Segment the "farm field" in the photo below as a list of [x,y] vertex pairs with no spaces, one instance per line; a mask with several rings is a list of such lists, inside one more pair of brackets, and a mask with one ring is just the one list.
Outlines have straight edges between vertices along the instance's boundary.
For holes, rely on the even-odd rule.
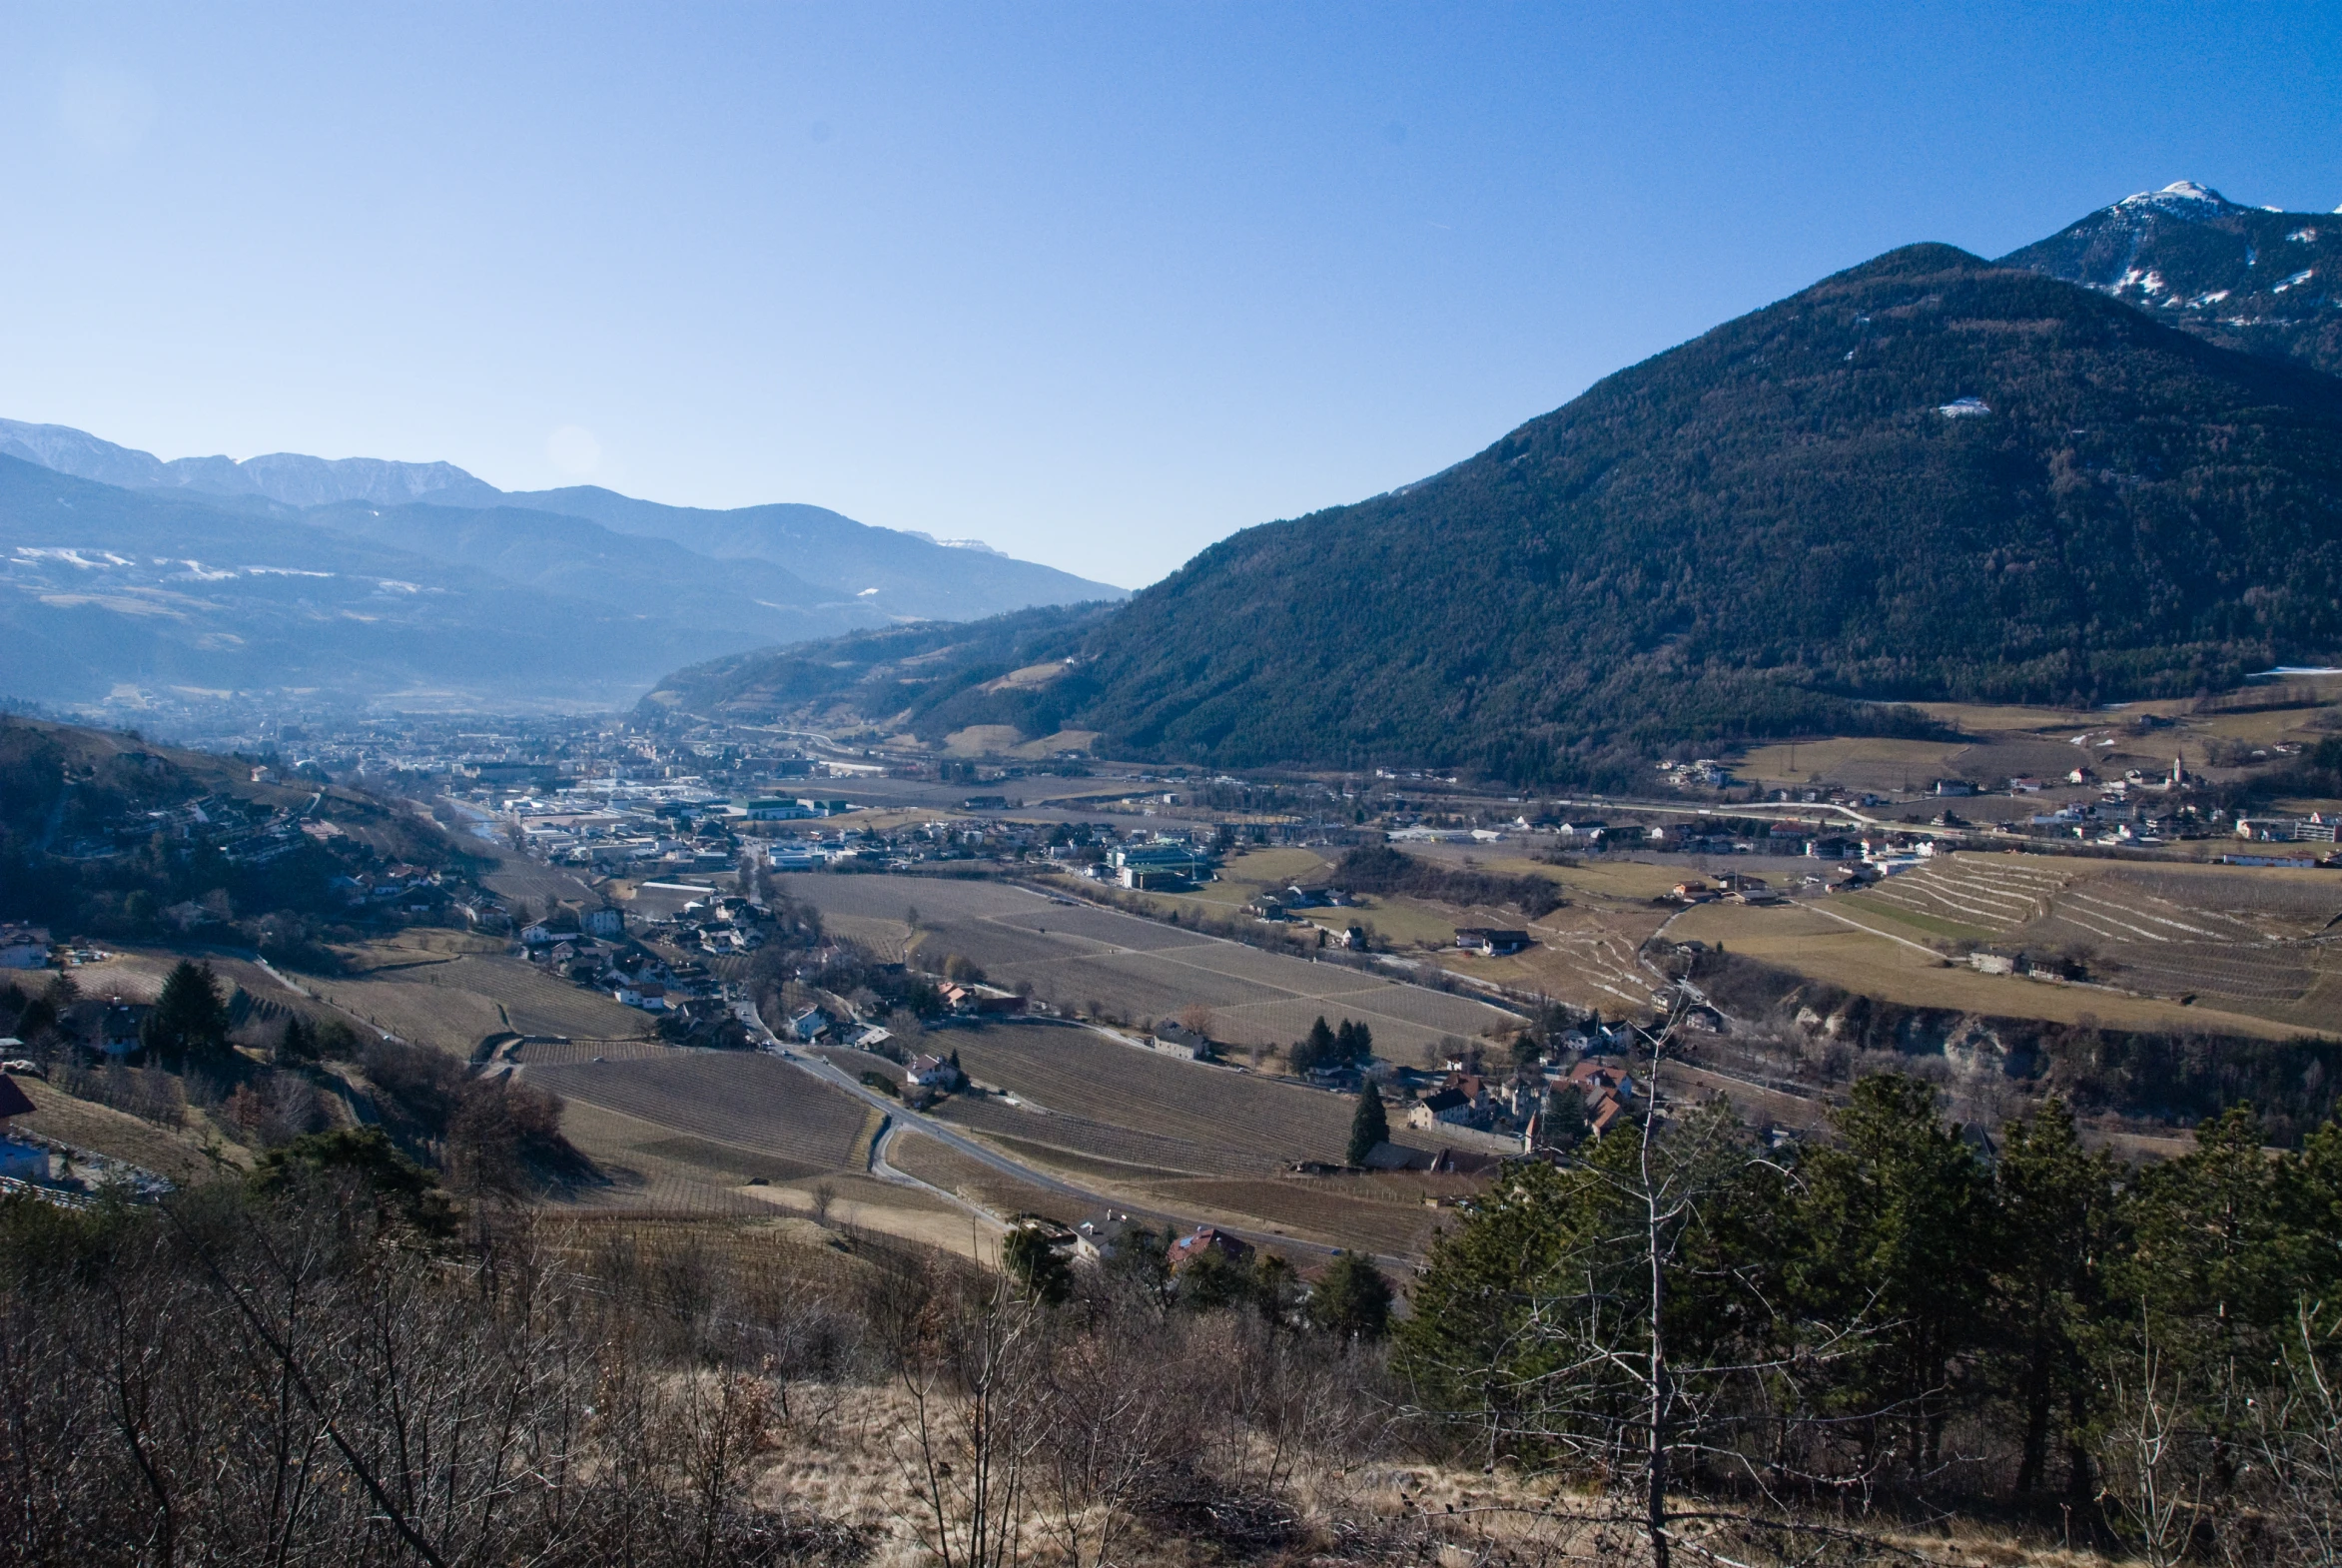
[[1473,1036],[1510,1016],[1473,999],[1405,986],[1360,971],[1272,954],[1109,910],[1057,903],[1023,889],[1001,884],[879,876],[792,875],[780,879],[788,895],[848,921],[892,921],[907,931],[910,911],[917,909],[920,952],[931,962],[956,952],[982,966],[996,983],[1031,982],[1038,997],[1070,1012],[1093,1002],[1127,1018],[1157,1020],[1198,1004],[1214,1011],[1216,1038],[1232,1046],[1279,1046],[1299,1037],[1320,1012],[1335,1024],[1347,1016],[1370,1026],[1382,1053],[1410,1060],[1448,1035]]
[[1407,1188],[1385,1193],[1373,1189],[1378,1178],[1271,1176],[1250,1179],[1199,1179],[1151,1183],[1145,1190],[1168,1205],[1184,1212],[1225,1214],[1252,1225],[1262,1224],[1307,1240],[1395,1256],[1418,1256],[1426,1251],[1443,1222],[1452,1225],[1455,1215],[1426,1205],[1420,1194]]
[[[198,1181],[213,1175],[213,1164],[204,1152],[203,1141],[190,1129],[166,1129],[129,1114],[65,1094],[38,1077],[9,1075],[37,1109],[19,1120],[22,1130],[132,1165],[176,1181]],[[228,1168],[249,1167],[252,1156],[242,1146],[221,1141],[217,1148]]]
[[757,1226],[738,1233],[753,1243],[813,1239],[798,1216],[820,1214],[830,1223],[865,1229],[990,1260],[998,1249],[994,1236],[945,1199],[905,1186],[880,1181],[857,1170],[777,1176],[732,1146],[684,1138],[657,1124],[573,1099],[564,1109],[563,1134],[599,1169],[608,1184],[575,1188],[543,1204],[548,1212],[588,1222],[624,1222],[633,1218],[737,1221],[785,1216],[771,1233]]
[[893,1136],[886,1149],[886,1162],[897,1170],[958,1195],[1004,1217],[1022,1213],[1037,1213],[1071,1226],[1092,1215],[1079,1199],[1016,1178],[910,1128]]
[[678,1051],[626,1061],[521,1067],[526,1083],[662,1130],[657,1139],[637,1146],[651,1157],[726,1175],[777,1180],[863,1168],[878,1118],[859,1102],[759,1053]]
[[2289,1039],[2304,1027],[2201,1004],[2185,1008],[2175,1002],[2088,987],[2051,984],[2013,976],[1987,976],[1926,952],[1923,932],[1856,915],[1833,918],[1839,899],[1826,903],[1770,908],[1713,903],[1688,910],[1668,929],[1671,939],[1724,943],[1731,951],[1856,992],[1907,1005],[2075,1024],[2086,1016],[2120,1028],[2225,1032]]
[[[649,1037],[652,1028],[645,1015],[573,986],[503,954],[503,944],[453,933],[402,933],[399,942],[371,944],[357,951],[355,962],[368,966],[349,976],[294,976],[306,988],[359,1019],[410,1041],[468,1057],[487,1035],[505,1032],[611,1039]],[[257,996],[274,983],[260,976],[243,981]]]
[[2304,1028],[2329,1027],[2342,1015],[2342,949],[2327,932],[2342,916],[2342,881],[2325,872],[2187,865],[2150,865],[1967,853],[1946,857],[1867,891],[1835,900],[1831,908],[1924,942],[1984,944],[2003,950],[2078,956],[2107,984],[2175,1001],[2182,998]]
[[294,974],[294,978],[332,1006],[371,1027],[466,1059],[485,1037],[512,1029],[502,1009],[493,1000],[473,992],[415,982],[406,978],[377,979]]
[[[1087,1160],[1092,1175],[1120,1166],[1122,1179],[1187,1176],[1264,1176],[1293,1160],[1340,1161],[1354,1107],[1350,1098],[1223,1068],[1196,1064],[1133,1047],[1079,1026],[1036,1024],[990,1025],[950,1035],[965,1068],[978,1082],[1006,1090],[1027,1104],[1012,1107],[989,1098],[955,1098],[944,1102],[941,1115],[973,1132]],[[1399,1141],[1431,1149],[1440,1143],[1435,1134],[1409,1132]]]

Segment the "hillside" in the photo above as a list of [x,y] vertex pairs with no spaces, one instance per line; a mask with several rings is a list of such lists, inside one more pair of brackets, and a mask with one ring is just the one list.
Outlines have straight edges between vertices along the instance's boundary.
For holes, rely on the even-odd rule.
[[0,915],[111,941],[197,941],[261,951],[313,967],[335,964],[320,944],[406,921],[418,903],[436,916],[451,901],[477,898],[469,883],[480,862],[426,816],[397,800],[316,778],[256,779],[251,763],[151,742],[126,733],[0,715],[0,886],[8,900]]
[[2079,284],[2131,304],[2168,324],[2229,348],[2342,374],[2342,215],[2289,213],[2238,205],[2207,188],[2184,181],[2111,204],[2050,237],[2005,256],[2000,263]]
[[[2222,687],[2271,662],[2322,659],[2342,644],[2342,381],[2207,345],[2102,294],[1929,244],[1891,253],[1621,373],[1445,472],[1387,495],[1235,534],[1086,629],[1024,627],[1013,657],[1075,661],[1048,683],[1001,682],[1002,658],[931,661],[907,717],[926,736],[977,723],[1103,730],[1108,749],[1236,765],[1412,763],[1473,766],[1526,783],[1613,778],[1651,749],[1779,734],[1909,728],[1922,721],[1886,704],[1921,699],[2093,701]],[[792,689],[774,670],[834,667],[824,650],[778,651],[661,682],[717,706]],[[884,681],[857,699],[874,719],[895,697]]]

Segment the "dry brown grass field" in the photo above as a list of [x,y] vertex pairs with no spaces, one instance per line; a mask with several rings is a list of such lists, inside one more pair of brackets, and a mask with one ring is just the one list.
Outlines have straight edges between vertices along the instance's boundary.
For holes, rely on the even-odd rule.
[[400,979],[374,979],[303,975],[294,977],[329,1004],[362,1023],[404,1040],[468,1058],[484,1037],[512,1029],[504,1011],[491,999],[472,992]]
[[838,929],[881,936],[910,929],[916,911],[921,962],[939,965],[947,954],[961,954],[984,968],[995,982],[1031,981],[1039,998],[1071,1012],[1096,1004],[1134,1021],[1168,1018],[1197,1004],[1213,1010],[1216,1038],[1234,1046],[1278,1046],[1300,1037],[1320,1013],[1336,1024],[1345,1016],[1369,1025],[1385,1054],[1412,1058],[1447,1035],[1473,1036],[1508,1016],[1473,999],[1399,985],[1366,972],[1268,953],[1111,910],[1063,903],[1005,884],[879,876],[794,875],[782,879],[787,892],[843,922]]
[[1421,1256],[1444,1224],[1453,1225],[1455,1213],[1430,1207],[1412,1190],[1386,1194],[1371,1190],[1373,1178],[1274,1176],[1255,1179],[1202,1178],[1149,1183],[1144,1190],[1172,1209],[1267,1228],[1305,1240],[1399,1257]]
[[877,1117],[860,1102],[770,1057],[752,1053],[679,1051],[629,1060],[522,1067],[526,1083],[660,1128],[678,1143],[649,1152],[674,1160],[716,1158],[697,1146],[724,1146],[724,1160],[762,1162],[765,1178],[863,1169]]
[[[359,972],[344,976],[293,975],[296,982],[354,1018],[411,1041],[468,1057],[485,1036],[506,1031],[603,1039],[648,1037],[653,1028],[645,1015],[541,972],[521,960],[504,956],[500,942],[448,933],[407,933],[394,942],[369,944],[352,955]],[[270,983],[264,976],[243,982],[258,995]]]
[[111,1108],[74,1098],[35,1077],[10,1075],[37,1110],[19,1120],[22,1130],[140,1168],[179,1182],[202,1181],[222,1167],[231,1172],[251,1167],[252,1152],[220,1135],[193,1112],[183,1127],[165,1128]]
[[1034,1212],[1070,1226],[1091,1215],[1088,1206],[1068,1195],[1016,1178],[910,1128],[895,1134],[886,1148],[886,1162],[897,1170],[960,1196],[1003,1217]]

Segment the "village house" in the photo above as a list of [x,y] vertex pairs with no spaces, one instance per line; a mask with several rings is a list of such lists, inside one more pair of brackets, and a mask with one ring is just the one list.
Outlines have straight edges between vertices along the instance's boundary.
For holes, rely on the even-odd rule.
[[830,1021],[825,1013],[818,1007],[808,1006],[788,1015],[784,1032],[801,1043],[809,1043],[818,1037],[828,1026]]
[[1074,1245],[1077,1258],[1088,1262],[1103,1262],[1116,1256],[1130,1232],[1137,1227],[1130,1213],[1109,1210],[1103,1217],[1082,1221],[1076,1228]]
[[1209,1057],[1213,1045],[1206,1036],[1174,1021],[1162,1021],[1157,1024],[1152,1033],[1155,1049],[1166,1054],[1188,1060],[1199,1060]]
[[1231,1263],[1241,1263],[1249,1259],[1255,1250],[1250,1243],[1211,1225],[1199,1225],[1194,1231],[1172,1243],[1169,1252],[1170,1269],[1175,1276],[1207,1253],[1215,1252]]
[[1419,1101],[1407,1111],[1407,1126],[1417,1130],[1428,1130],[1441,1126],[1469,1126],[1474,1119],[1478,1109],[1472,1097],[1453,1087],[1443,1089]]
[[43,929],[21,925],[0,926],[0,969],[19,970],[45,969],[49,960],[49,933]]
[[1501,928],[1455,928],[1454,944],[1458,950],[1475,951],[1485,956],[1508,956],[1522,951],[1533,944],[1533,939],[1527,931]]
[[908,1071],[909,1082],[921,1088],[951,1091],[965,1082],[964,1075],[955,1062],[947,1058],[924,1054],[914,1057]]
[[47,1180],[50,1173],[48,1152],[38,1147],[18,1142],[10,1135],[13,1118],[34,1114],[38,1109],[12,1077],[0,1073],[0,1176],[23,1180]]

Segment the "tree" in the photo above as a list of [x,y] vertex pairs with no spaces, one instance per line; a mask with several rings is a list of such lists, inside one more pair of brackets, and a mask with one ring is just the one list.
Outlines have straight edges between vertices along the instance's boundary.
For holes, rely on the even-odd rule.
[[2191,1404],[2179,1423],[2203,1440],[2213,1496],[2229,1493],[2245,1460],[2246,1431],[2261,1372],[2283,1358],[2303,1292],[2312,1289],[2318,1246],[2302,1221],[2302,1164],[2297,1158],[2271,1159],[2265,1151],[2262,1124],[2249,1106],[2238,1106],[2196,1128],[2196,1148],[2186,1156],[2143,1171],[2132,1188],[2127,1214],[2133,1239],[2112,1286],[2131,1309],[2136,1341],[2113,1352],[2116,1365],[2145,1365],[2150,1353],[2166,1386],[2182,1388]]
[[1010,1231],[1003,1244],[1002,1261],[1031,1297],[1051,1305],[1061,1304],[1069,1297],[1072,1287],[1071,1269],[1066,1259],[1040,1230],[1030,1226],[1021,1226]]
[[1377,1146],[1388,1141],[1389,1131],[1385,1110],[1377,1085],[1369,1080],[1360,1094],[1354,1114],[1346,1155],[1347,1163],[1354,1167],[1364,1165],[1368,1157]]
[[[1782,1276],[1792,1214],[1787,1178],[1721,1103],[1662,1121],[1659,1095],[1644,1096],[1641,1121],[1622,1125],[1568,1168],[1530,1161],[1512,1167],[1459,1230],[1436,1243],[1392,1359],[1423,1414],[1478,1432],[1486,1465],[1513,1462],[1532,1472],[1572,1465],[1607,1493],[1604,1528],[1631,1532],[1654,1568],[1668,1568],[1680,1537],[1675,1489],[1695,1471],[1727,1472],[1746,1485],[1745,1502],[1701,1506],[1710,1531],[1699,1559],[1725,1562],[1710,1547],[1807,1529],[1791,1508],[1795,1493],[1818,1486],[1860,1488],[1868,1472],[1835,1462],[1833,1433],[1856,1412],[1831,1399],[1830,1377],[1865,1343],[1862,1317],[1818,1322],[1797,1310]],[[1649,1083],[1675,1029],[1647,1036]]]
[[287,1019],[274,1051],[275,1060],[280,1067],[316,1062],[320,1054],[317,1038],[300,1014],[291,1014]]
[[1379,1339],[1387,1332],[1392,1295],[1390,1283],[1365,1255],[1353,1252],[1338,1257],[1317,1284],[1308,1301],[1308,1317],[1316,1327],[1341,1336],[1368,1340]]
[[228,1054],[228,1004],[210,967],[183,960],[168,974],[156,1006],[141,1027],[141,1047],[174,1066],[224,1057]]
[[1827,1317],[1850,1322],[1871,1306],[1888,1327],[1866,1353],[1849,1397],[1900,1430],[1902,1462],[1915,1474],[1934,1470],[1952,1403],[1954,1370],[1985,1335],[1986,1286],[1995,1237],[1989,1180],[1961,1130],[1938,1119],[1931,1086],[1899,1075],[1879,1075],[1857,1083],[1847,1106],[1833,1113],[1839,1144],[1810,1153],[1799,1167],[1807,1194],[1800,1208],[1804,1245],[1794,1277],[1802,1296]]
[[1551,1147],[1565,1150],[1573,1148],[1586,1137],[1590,1129],[1583,1096],[1573,1087],[1564,1085],[1548,1092],[1544,1100],[1540,1131],[1546,1144]]
[[2071,1113],[2053,1097],[2030,1122],[2009,1125],[1994,1175],[2004,1235],[1994,1292],[2006,1309],[2014,1400],[2022,1415],[2021,1456],[2013,1490],[2027,1498],[2042,1488],[2053,1437],[2063,1434],[2068,1501],[2084,1504],[2092,1493],[2090,1460],[2084,1442],[2093,1382],[2085,1348],[2092,1326],[2104,1310],[2104,1265],[2114,1242],[2115,1173],[2110,1159],[2081,1151]]
[[1319,1016],[1312,1025],[1306,1037],[1294,1045],[1288,1055],[1292,1070],[1299,1075],[1304,1075],[1334,1059],[1337,1043],[1336,1038],[1323,1016]]

